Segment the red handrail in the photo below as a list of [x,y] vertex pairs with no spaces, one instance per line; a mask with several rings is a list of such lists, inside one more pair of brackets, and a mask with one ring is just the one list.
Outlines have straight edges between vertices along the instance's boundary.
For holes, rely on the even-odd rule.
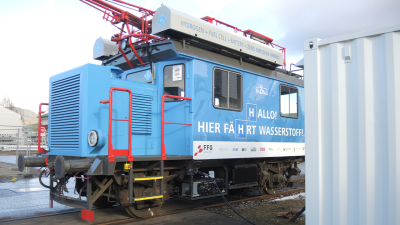
[[162,101],[161,118],[162,122],[161,133],[161,141],[162,147],[161,152],[162,160],[166,160],[166,155],[164,139],[164,124],[170,124],[187,125],[191,125],[193,124],[182,123],[178,123],[164,122],[164,109],[165,97],[177,99],[190,100],[191,102],[192,98],[176,96],[172,95],[166,95],[166,94],[162,96]]
[[45,112],[41,110],[41,109],[43,105],[48,105],[48,103],[40,103],[39,107],[39,111],[38,115],[39,119],[38,124],[38,153],[47,153],[45,152],[47,151],[42,148],[41,147],[41,126],[42,128],[41,123],[41,114]]
[[[108,140],[108,154],[109,162],[115,162],[115,156],[126,156],[128,157],[128,161],[133,161],[132,150],[132,93],[130,89],[120,88],[116,87],[112,87],[110,90],[109,95],[109,100],[104,100],[99,103],[105,104],[109,103],[109,130],[108,135],[109,133]],[[113,120],[120,121],[125,121],[129,122],[129,129],[128,133],[129,137],[129,141],[128,150],[115,150],[113,149],[112,140],[112,122]],[[129,94],[129,120],[117,119],[113,119],[112,116],[112,104],[113,100],[112,95],[113,95],[113,91],[121,91],[128,92]]]

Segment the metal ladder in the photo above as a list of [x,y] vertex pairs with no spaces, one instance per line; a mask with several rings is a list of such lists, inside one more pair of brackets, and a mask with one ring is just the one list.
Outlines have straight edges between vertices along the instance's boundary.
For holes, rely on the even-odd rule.
[[[130,89],[114,87],[112,87],[109,92],[109,100],[104,100],[99,102],[102,104],[109,104],[109,110],[108,143],[108,156],[109,162],[115,162],[115,157],[118,156],[125,156],[127,157],[129,162],[133,162],[132,149],[132,93]],[[112,121],[122,121],[129,122],[128,139],[128,149],[126,150],[115,150],[113,149],[112,140]],[[127,92],[129,93],[129,118],[128,120],[124,119],[113,119],[112,116],[113,94],[114,91],[118,91]]]
[[[164,180],[164,161],[160,159],[160,176],[153,176],[138,178],[133,178],[133,169],[132,165],[133,163],[131,161],[131,167],[129,170],[129,182],[128,186],[129,194],[129,203],[131,204],[136,202],[137,201],[142,201],[146,200],[163,198]],[[134,198],[133,195],[133,183],[137,182],[138,181],[147,181],[152,179],[153,183],[153,193],[156,191],[154,191],[157,186],[157,181],[160,180],[160,193],[159,195],[145,196]]]

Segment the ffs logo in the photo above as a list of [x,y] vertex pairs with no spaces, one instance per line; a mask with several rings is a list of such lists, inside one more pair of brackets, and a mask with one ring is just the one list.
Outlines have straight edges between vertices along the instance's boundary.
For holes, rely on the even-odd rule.
[[[198,145],[198,151],[194,153],[194,156],[198,156],[197,155],[204,152],[205,153],[212,153],[213,147],[212,145],[204,145],[202,149],[202,145]],[[204,151],[203,149],[204,147]]]
[[194,156],[197,156],[198,154],[203,152],[203,148],[202,150],[201,145],[198,146],[198,150],[195,154],[194,152]]

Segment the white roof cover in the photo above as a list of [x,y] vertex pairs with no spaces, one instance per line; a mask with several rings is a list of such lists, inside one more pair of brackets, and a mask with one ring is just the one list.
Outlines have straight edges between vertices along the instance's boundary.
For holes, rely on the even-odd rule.
[[22,123],[21,115],[2,106],[0,106],[0,134],[13,134],[17,133],[17,129],[22,127],[23,124]]
[[224,30],[215,25],[165,6],[159,7],[153,17],[152,29],[152,33],[156,35],[162,32],[170,29],[210,42],[218,44],[227,48],[248,54],[252,56],[273,62],[279,65],[283,65],[283,53],[266,45],[257,42],[240,35],[230,32]]

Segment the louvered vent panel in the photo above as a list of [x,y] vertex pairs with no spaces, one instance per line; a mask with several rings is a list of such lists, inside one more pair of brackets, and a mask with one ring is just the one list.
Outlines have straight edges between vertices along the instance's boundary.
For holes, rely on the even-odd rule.
[[59,80],[52,83],[50,112],[50,124],[51,132],[50,136],[51,144],[51,150],[75,150],[79,149],[79,121],[80,99],[80,75],[77,75]]
[[137,95],[133,93],[132,98],[132,134],[149,134],[149,136],[152,132],[152,96],[148,95]]

